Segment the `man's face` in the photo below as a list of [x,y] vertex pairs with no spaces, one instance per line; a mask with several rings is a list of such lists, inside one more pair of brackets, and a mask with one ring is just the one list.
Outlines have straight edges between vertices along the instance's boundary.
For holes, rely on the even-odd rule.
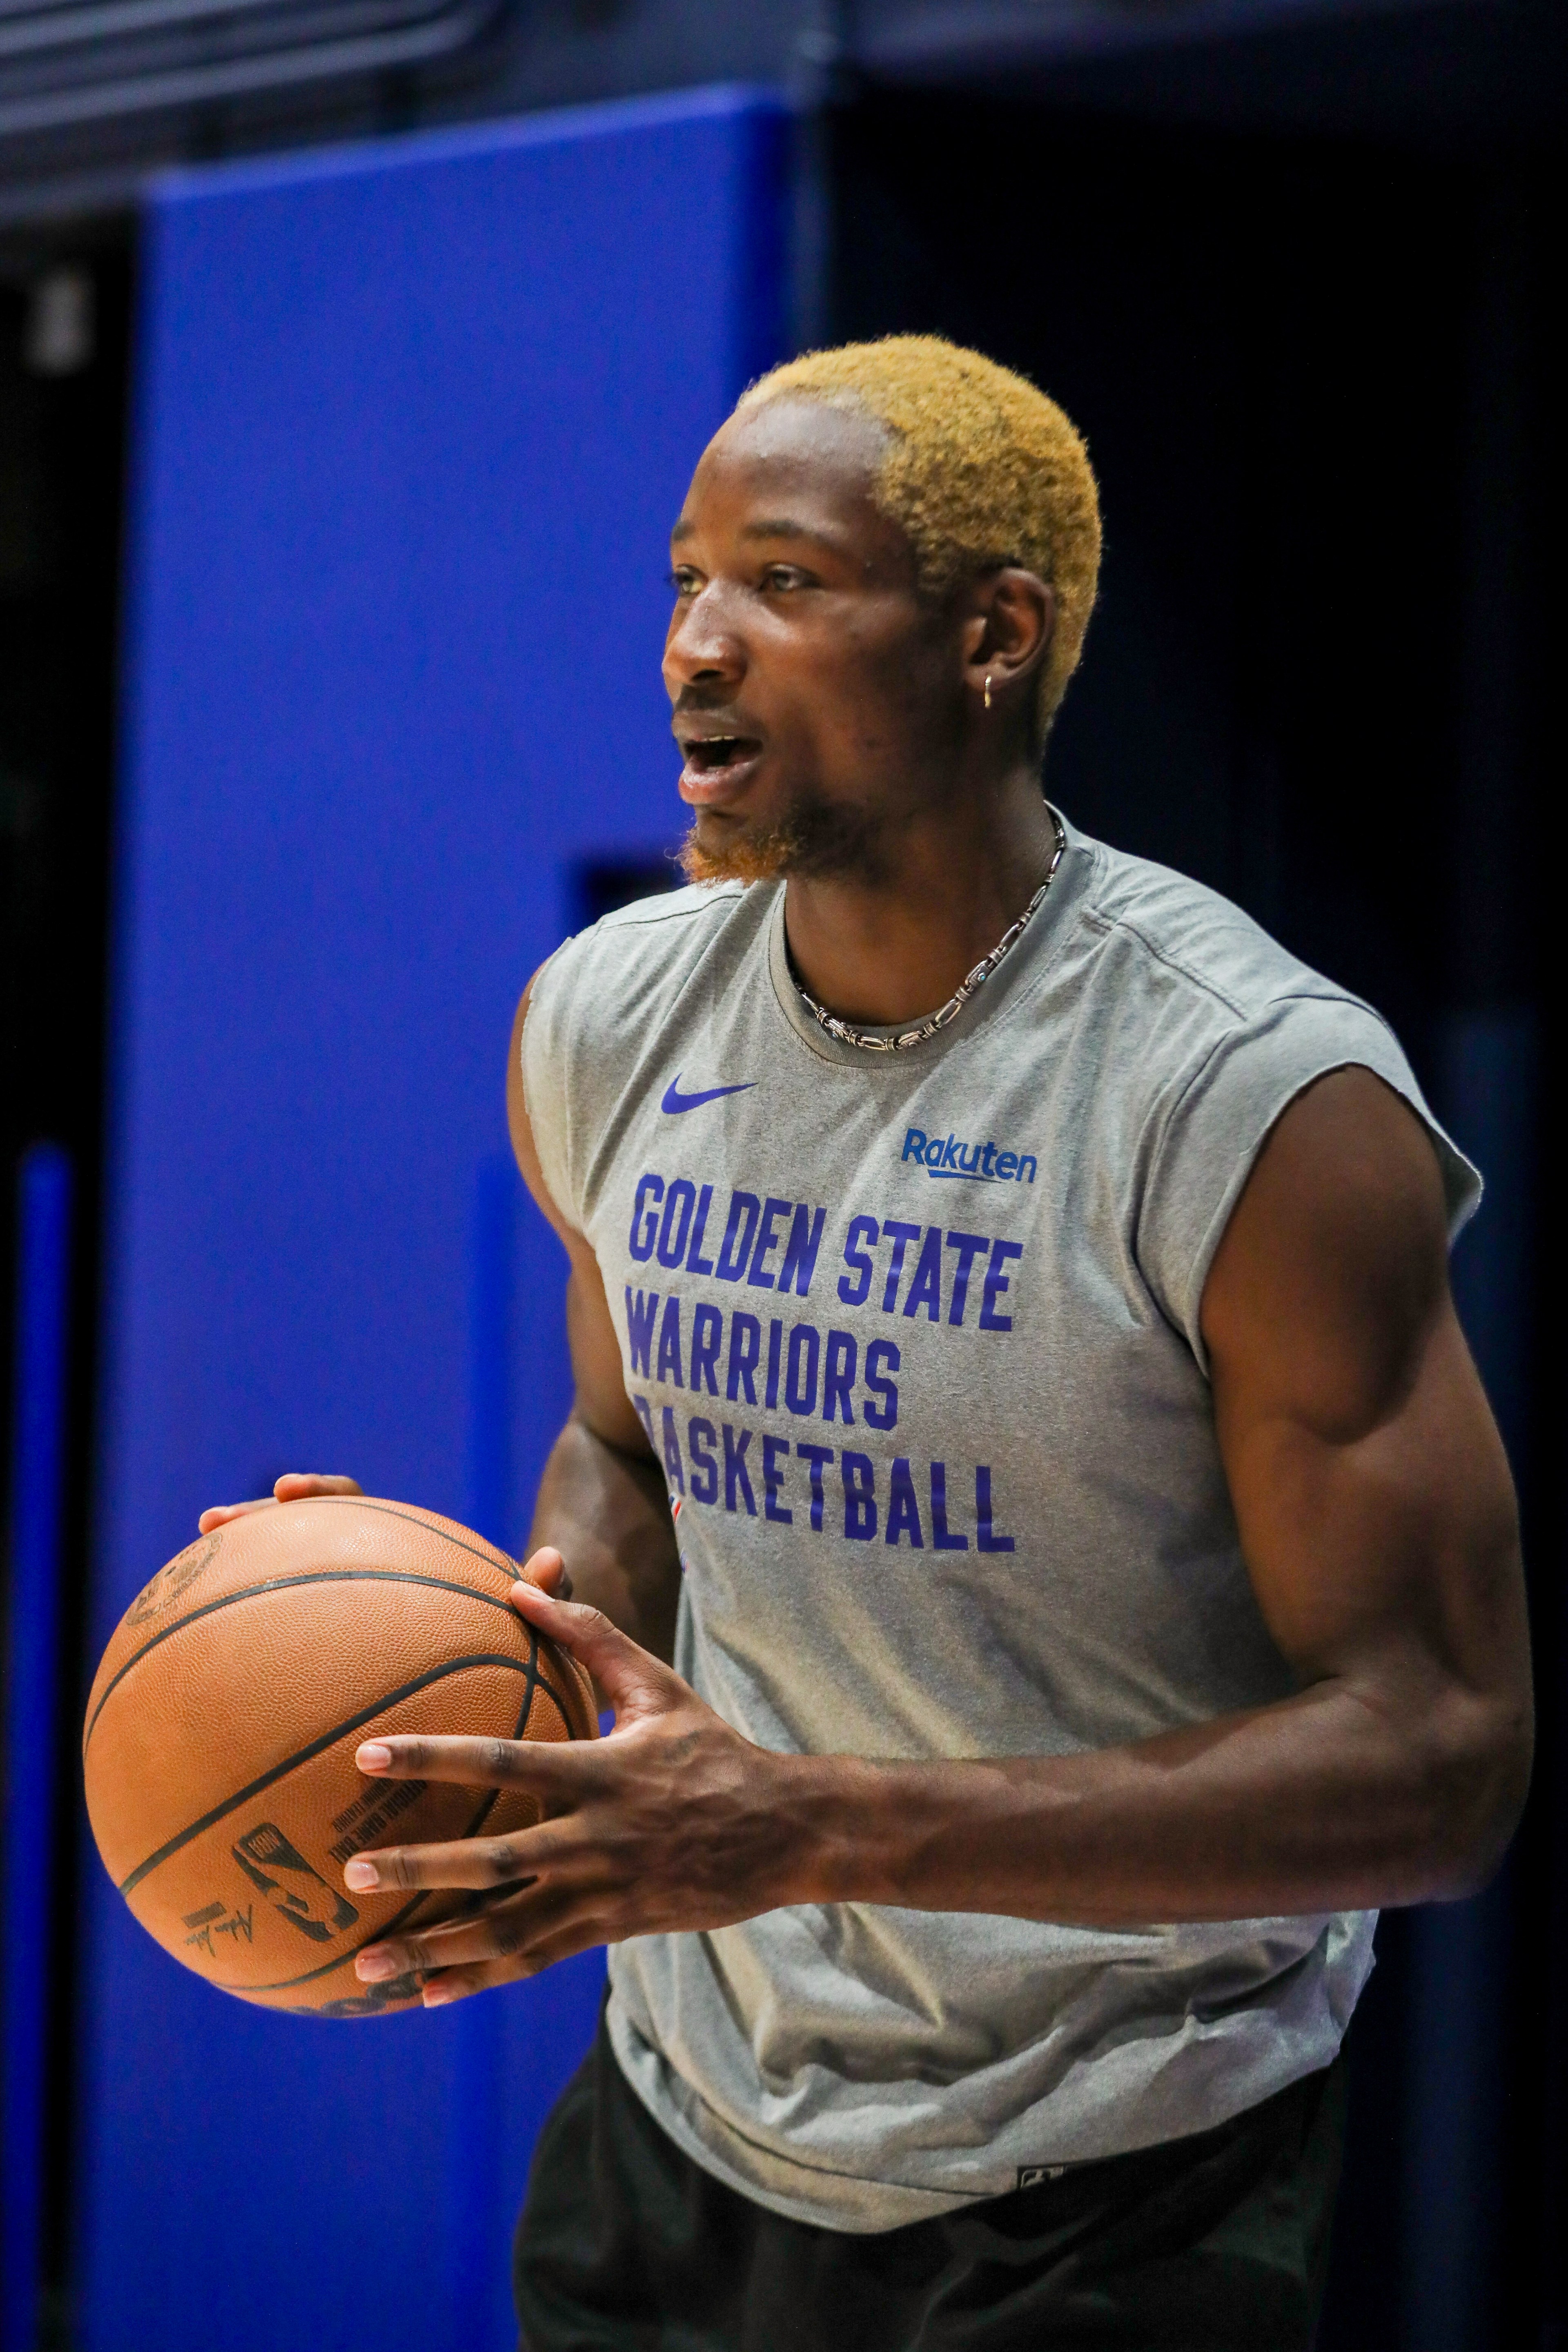
[[964,719],[958,617],[918,597],[913,555],[901,530],[876,510],[870,492],[885,440],[875,423],[810,402],[783,399],[729,422],[702,456],[671,539],[676,596],[662,668],[685,761],[679,791],[697,814],[682,856],[691,879],[760,879],[784,872],[878,874],[897,828],[951,782]]

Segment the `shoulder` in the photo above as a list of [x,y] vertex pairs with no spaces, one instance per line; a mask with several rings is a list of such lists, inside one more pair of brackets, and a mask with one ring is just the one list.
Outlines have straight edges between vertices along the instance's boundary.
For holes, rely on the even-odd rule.
[[1351,1008],[1383,1026],[1373,1008],[1300,960],[1233,902],[1215,889],[1157,863],[1092,842],[1093,870],[1086,895],[1083,919],[1110,956],[1123,982],[1171,998],[1201,1016],[1216,1035],[1252,1022],[1276,1003],[1296,999],[1317,1000]]
[[755,903],[770,894],[728,884],[676,889],[622,907],[563,942],[535,975],[530,988],[523,1059],[537,1074],[545,1063],[563,1066],[584,1055],[615,1055],[631,1046],[651,1021],[664,1018],[701,978],[716,987],[737,967],[766,912]]
[[613,1025],[651,989],[679,982],[738,929],[750,932],[748,899],[754,896],[737,884],[685,887],[635,901],[601,918],[591,928],[566,940],[534,977],[531,1000],[531,1026],[535,1010],[547,1020],[573,1015]]
[[587,1189],[600,1143],[620,1122],[677,1041],[729,998],[765,932],[773,890],[726,884],[670,891],[619,908],[561,946],[531,982],[515,1061],[525,1111],[550,1192],[568,1222],[583,1229]]
[[[1089,843],[1093,868],[1086,886],[1082,925],[1091,947],[1099,1078],[1117,1104],[1120,1137],[1133,1173],[1138,1259],[1162,1306],[1205,1361],[1197,1315],[1209,1265],[1257,1158],[1286,1110],[1319,1079],[1337,1071],[1367,1071],[1405,1105],[1436,1154],[1451,1230],[1463,1222],[1479,1196],[1478,1175],[1434,1118],[1394,1030],[1367,1003],[1300,961],[1224,896],[1170,869]],[[1363,1118],[1362,1148],[1378,1158],[1391,1134],[1406,1135],[1384,1093],[1358,1085],[1332,1094],[1339,1140]]]
[[1364,1065],[1431,1118],[1400,1043],[1384,1016],[1354,992],[1306,964],[1221,893],[1163,866],[1091,843],[1092,863],[1083,906],[1083,929],[1090,948],[1100,1047],[1147,1144],[1155,1147],[1166,1128],[1210,1099],[1226,1123],[1246,1109],[1245,1125],[1271,1120],[1300,1087],[1333,1067]]

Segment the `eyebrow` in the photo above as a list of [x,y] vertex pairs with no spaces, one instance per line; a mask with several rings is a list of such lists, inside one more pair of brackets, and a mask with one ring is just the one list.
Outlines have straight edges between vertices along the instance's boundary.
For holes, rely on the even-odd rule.
[[760,520],[742,527],[739,535],[744,540],[786,539],[805,540],[829,548],[835,543],[829,535],[794,519],[784,517]]
[[[762,519],[743,526],[738,535],[744,541],[795,540],[809,541],[829,549],[836,549],[837,542],[827,533],[815,530],[804,522],[786,517]],[[672,547],[693,536],[697,527],[691,520],[682,517],[669,533]]]

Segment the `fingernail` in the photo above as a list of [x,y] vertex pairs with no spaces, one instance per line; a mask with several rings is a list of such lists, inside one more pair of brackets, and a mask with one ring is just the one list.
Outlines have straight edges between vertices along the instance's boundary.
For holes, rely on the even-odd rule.
[[369,1742],[360,1746],[356,1752],[356,1763],[361,1770],[369,1772],[386,1769],[393,1762],[390,1748],[380,1742]]
[[363,1980],[374,1981],[385,1979],[397,1973],[399,1964],[392,1954],[384,1949],[372,1949],[363,1950],[355,1958],[355,1974]]
[[344,1869],[344,1883],[351,1890],[364,1892],[374,1891],[379,1884],[379,1874],[375,1865],[368,1860],[357,1858],[348,1863]]
[[438,1980],[426,1985],[422,1995],[423,2004],[427,2010],[448,2004],[460,1997],[459,1992]]

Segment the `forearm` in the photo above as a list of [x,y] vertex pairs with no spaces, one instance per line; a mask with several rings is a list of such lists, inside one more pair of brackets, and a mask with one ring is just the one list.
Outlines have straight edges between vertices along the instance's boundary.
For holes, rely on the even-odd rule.
[[563,1428],[549,1455],[540,1485],[528,1549],[553,1545],[564,1559],[575,1600],[599,1610],[642,1647],[667,1663],[671,1660],[680,1570],[668,1496],[657,1465],[609,1444],[574,1414]]
[[1526,1743],[1466,1694],[1449,1694],[1416,1728],[1337,1680],[1287,1702],[1128,1747],[1072,1757],[891,1765],[840,1757],[782,1759],[781,1808],[801,1825],[782,1902],[853,1900],[1100,1925],[1285,1915],[1438,1899],[1468,1892],[1493,1868],[1519,1812]]

